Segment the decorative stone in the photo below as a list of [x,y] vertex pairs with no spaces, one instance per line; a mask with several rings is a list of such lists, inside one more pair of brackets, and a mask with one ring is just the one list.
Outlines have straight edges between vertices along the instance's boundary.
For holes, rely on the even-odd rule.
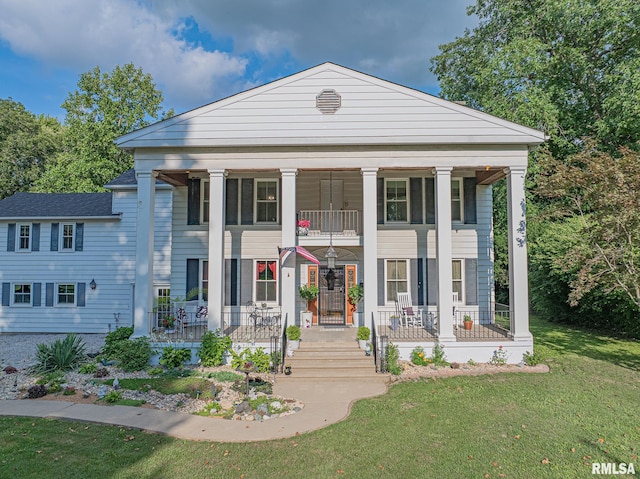
[[246,413],[251,411],[251,407],[247,401],[243,401],[235,407],[235,413],[238,414]]
[[[279,401],[274,401],[270,403],[270,406],[274,409],[275,409],[279,410],[283,408],[283,406],[281,402]],[[266,408],[266,405],[265,406]]]

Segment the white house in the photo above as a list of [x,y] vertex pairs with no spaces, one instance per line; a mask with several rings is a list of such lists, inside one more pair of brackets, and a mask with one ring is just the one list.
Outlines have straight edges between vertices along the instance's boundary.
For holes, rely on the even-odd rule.
[[[235,334],[236,341],[256,339],[256,317],[281,316],[280,326],[297,322],[307,306],[297,295],[300,284],[319,285],[320,296],[308,306],[313,313],[313,327],[368,324],[379,338],[400,344],[404,357],[418,343],[429,349],[438,339],[451,361],[486,361],[499,344],[509,350],[511,362],[518,362],[533,347],[528,318],[526,230],[524,181],[529,150],[546,140],[543,133],[421,92],[330,63],[324,64],[196,109],[120,137],[116,144],[134,155],[137,185],[110,184],[114,201],[108,221],[101,215],[92,262],[84,267],[82,251],[67,255],[41,252],[43,279],[21,273],[20,257],[30,268],[38,254],[1,253],[16,259],[12,270],[2,270],[3,291],[0,324],[7,331],[17,318],[16,285],[30,281],[32,285],[73,282],[85,293],[83,305],[71,308],[79,321],[133,308],[132,316],[138,336],[158,326],[158,295],[184,296],[193,289],[208,308],[207,327]],[[496,320],[493,277],[492,183],[506,177],[508,188],[510,301],[505,321]],[[0,235],[12,236],[24,221],[41,222],[42,238],[51,227],[40,217],[6,216],[0,201]],[[126,285],[134,300],[107,300],[102,289],[115,282]],[[364,285],[364,299],[356,312],[347,300],[347,290],[356,283]],[[320,261],[319,265],[300,255],[291,254],[282,263],[278,248],[303,247]],[[36,312],[45,318],[33,330],[47,328],[61,307]],[[399,292],[410,292],[411,309],[403,311],[397,302]],[[71,274],[58,280],[45,267],[45,262]],[[87,234],[91,217],[73,219],[85,224],[85,253],[89,246]],[[464,315],[475,320],[471,331],[461,328]],[[335,265],[329,269],[327,252],[336,252]],[[262,312],[251,316],[247,304],[255,303]],[[79,285],[95,278],[96,290]]]

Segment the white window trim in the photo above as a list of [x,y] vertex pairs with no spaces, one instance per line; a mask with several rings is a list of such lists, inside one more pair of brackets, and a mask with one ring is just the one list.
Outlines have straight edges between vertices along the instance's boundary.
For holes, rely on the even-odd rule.
[[[11,284],[11,305],[15,307],[33,307],[33,283],[29,282],[17,282]],[[15,287],[18,285],[30,285],[30,299],[29,303],[19,303],[15,302]]]
[[210,210],[210,190],[208,194],[205,194],[206,191],[205,184],[210,187],[210,181],[207,179],[202,179],[201,182],[200,207],[200,224],[209,223],[209,213],[205,214],[205,202],[207,205]]
[[[267,224],[271,225],[280,223],[280,187],[279,178],[254,178],[254,201],[253,210],[254,220],[254,224],[260,224],[264,225]],[[258,184],[264,182],[276,182],[276,218],[275,222],[271,221],[258,221]]]
[[[460,292],[458,299],[458,305],[465,304],[464,300],[465,296],[465,260],[461,258],[453,258],[452,261],[452,291],[455,292],[453,285],[454,282],[459,281],[461,285]],[[460,280],[456,280],[453,276],[453,262],[460,262]]]
[[[453,223],[460,224],[464,223],[464,182],[462,177],[451,177],[451,199],[452,197],[451,206],[452,210],[451,213]],[[457,182],[460,194],[459,199],[459,213],[460,219],[453,219],[453,182]]]
[[[33,238],[33,225],[30,223],[18,223],[16,226],[16,238],[15,251],[18,252],[30,252],[31,250]],[[21,230],[23,226],[28,226],[29,228],[28,242],[29,244],[27,248],[21,248]],[[22,284],[27,284],[25,283],[19,283]]]
[[[76,239],[76,223],[61,223],[59,230],[59,252],[71,252],[75,251]],[[71,248],[64,248],[64,226],[72,226],[72,243]]]
[[[389,280],[389,276],[388,267],[389,261],[404,261],[406,265],[406,270],[407,276],[406,280],[407,284],[407,291],[410,292],[412,291],[411,286],[411,281],[410,260],[406,258],[386,258],[384,262],[384,282],[385,282],[384,286],[385,304],[388,305],[396,305],[396,298],[388,299],[387,296],[387,288]],[[414,300],[414,298],[411,299]]]
[[[207,278],[207,283],[205,287],[204,280],[205,270],[208,278],[208,259],[200,259],[199,269],[198,288],[199,288],[198,299],[199,303],[204,303],[208,302],[208,286],[210,281]],[[204,290],[207,289],[207,300],[205,300],[204,295]]]
[[[154,298],[154,304],[158,307],[154,308],[155,314],[155,318],[158,327],[165,314],[171,314],[171,312],[173,307],[171,297],[171,289],[169,284],[153,284]],[[161,297],[169,299],[166,303],[166,306],[160,307],[160,302],[159,300]],[[162,290],[165,291],[167,295],[161,295],[158,293]]]
[[[77,289],[77,284],[70,282],[62,282],[58,283],[55,283],[54,290],[54,303],[56,307],[75,307],[77,304],[77,297],[78,293]],[[64,285],[73,287],[73,303],[61,303],[59,300],[59,287]]]
[[[410,201],[409,178],[384,178],[384,220],[385,224],[408,224],[410,220]],[[405,182],[406,200],[406,220],[388,220],[388,209],[387,194],[388,182]]]
[[[257,274],[257,262],[275,262],[277,266],[278,260],[272,259],[255,259],[253,263],[252,290],[252,297],[254,301],[258,304],[264,302],[269,306],[278,305],[279,291],[279,281],[277,275],[275,281],[271,281],[275,283],[276,287],[275,295],[276,299],[272,301],[265,301],[257,299],[257,287],[258,283]],[[276,269],[276,275],[280,274],[278,266]],[[260,281],[265,283],[268,281]]]

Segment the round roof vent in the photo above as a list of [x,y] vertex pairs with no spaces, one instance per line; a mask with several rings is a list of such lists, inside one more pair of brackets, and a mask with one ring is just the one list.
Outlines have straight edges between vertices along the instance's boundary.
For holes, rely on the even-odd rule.
[[335,90],[331,89],[324,89],[317,95],[316,100],[316,107],[321,113],[326,114],[334,114],[340,109],[341,105],[341,97]]

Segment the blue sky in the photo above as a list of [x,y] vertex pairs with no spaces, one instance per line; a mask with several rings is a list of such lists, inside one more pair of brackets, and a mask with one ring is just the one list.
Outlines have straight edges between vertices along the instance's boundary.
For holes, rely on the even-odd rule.
[[0,0],[0,98],[14,98],[35,114],[46,114],[63,119],[64,113],[60,106],[69,93],[75,90],[80,75],[98,65],[104,73],[130,61],[150,74],[165,96],[165,106],[179,113],[324,62],[329,61],[433,94],[439,91],[436,79],[429,71],[430,58],[439,53],[438,45],[451,41],[476,25],[476,19],[466,15],[466,8],[473,0],[151,0]]

